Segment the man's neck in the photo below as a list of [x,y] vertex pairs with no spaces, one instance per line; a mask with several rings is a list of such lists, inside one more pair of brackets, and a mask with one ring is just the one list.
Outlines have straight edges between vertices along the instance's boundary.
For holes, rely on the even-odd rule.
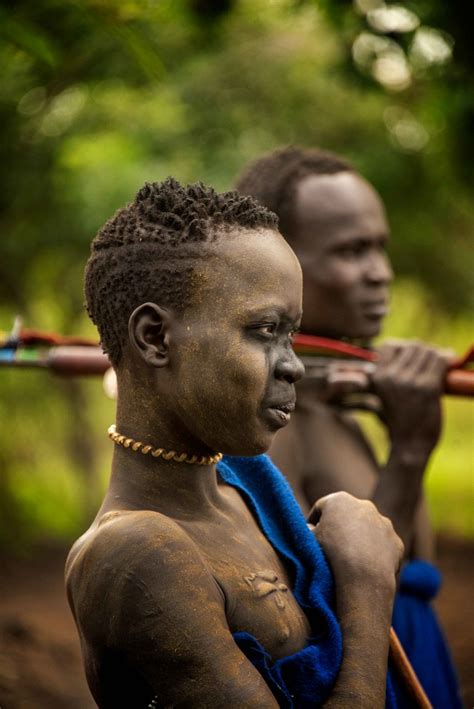
[[[137,451],[115,444],[112,468],[112,476],[107,497],[107,506],[119,504],[132,509],[154,509],[170,515],[196,515],[205,514],[213,507],[219,506],[220,496],[215,465],[205,465],[167,460]],[[119,394],[116,421],[116,432],[153,447],[200,457],[211,455],[216,452],[208,449],[201,441],[197,441],[166,413],[166,404],[137,383],[136,388],[128,387],[125,393]]]
[[301,411],[311,410],[321,406],[321,403],[324,403],[324,393],[325,385],[324,381],[319,378],[312,378],[308,375],[306,375],[296,384],[297,409]]
[[112,505],[132,509],[146,509],[158,511],[173,517],[199,517],[206,516],[218,507],[221,501],[215,465],[198,465],[168,461],[128,449],[116,446],[113,459],[111,480],[107,497],[108,506]]

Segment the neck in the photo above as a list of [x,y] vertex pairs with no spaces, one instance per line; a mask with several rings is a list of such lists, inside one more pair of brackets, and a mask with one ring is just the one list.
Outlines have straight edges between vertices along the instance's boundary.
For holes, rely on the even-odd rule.
[[[112,474],[107,500],[108,505],[137,509],[150,509],[164,512],[168,515],[198,515],[217,505],[220,498],[215,465],[199,465],[160,458],[111,443],[114,447]],[[213,454],[201,441],[197,441],[166,413],[166,405],[155,392],[150,398],[150,389],[137,383],[134,387],[127,387],[125,395],[121,393],[120,383],[117,407],[116,428],[119,433],[153,447],[201,457]]]
[[215,465],[204,466],[160,460],[116,445],[113,456],[112,475],[108,497],[121,507],[136,509],[147,509],[161,512],[175,517],[204,515],[219,504],[220,496]]
[[297,409],[301,411],[308,409],[312,409],[325,401],[324,392],[325,388],[325,383],[318,379],[313,379],[304,376],[296,385]]

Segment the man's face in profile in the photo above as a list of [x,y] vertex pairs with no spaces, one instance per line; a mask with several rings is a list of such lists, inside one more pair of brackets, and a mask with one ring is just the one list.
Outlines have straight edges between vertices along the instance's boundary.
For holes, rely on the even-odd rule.
[[382,202],[373,188],[362,177],[350,172],[342,172],[331,175],[312,175],[301,180],[296,189],[294,247],[302,266],[304,277],[304,312],[302,328],[309,333],[336,337],[369,338],[379,334],[383,319],[388,311],[389,287],[393,274],[385,250],[388,239],[388,227]]
[[175,327],[175,341],[172,364],[169,368],[171,378],[167,401],[176,428],[189,434],[195,441],[195,448],[204,442],[210,450],[218,450],[231,455],[256,455],[268,449],[276,431],[287,423],[295,400],[294,382],[302,376],[304,369],[293,353],[291,338],[301,319],[302,274],[297,258],[281,234],[271,230],[240,230],[224,239],[217,240],[205,264],[199,267],[200,283],[195,290],[193,302]]

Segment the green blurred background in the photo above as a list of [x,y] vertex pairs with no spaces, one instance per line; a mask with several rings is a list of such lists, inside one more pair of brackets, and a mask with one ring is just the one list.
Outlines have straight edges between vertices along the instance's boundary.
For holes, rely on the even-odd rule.
[[[378,0],[159,0],[40,0],[18,0],[0,4],[1,117],[0,330],[10,330],[14,315],[21,314],[26,326],[96,337],[83,309],[82,272],[91,239],[99,226],[147,180],[160,180],[171,174],[183,181],[204,180],[219,189],[228,189],[244,164],[264,151],[290,142],[342,152],[377,187],[386,203],[393,234],[390,252],[398,276],[386,335],[420,338],[463,351],[472,339],[473,270],[474,52],[470,34],[474,19],[470,4],[423,0],[386,5]],[[70,539],[90,520],[107,479],[111,448],[104,432],[114,417],[114,406],[103,394],[101,380],[60,380],[45,372],[1,368],[0,372],[0,546],[22,550],[45,538]],[[445,436],[432,462],[427,491],[436,528],[473,537],[473,451],[474,413],[471,401],[446,400]],[[370,421],[366,422],[381,452],[385,444],[381,431]]]

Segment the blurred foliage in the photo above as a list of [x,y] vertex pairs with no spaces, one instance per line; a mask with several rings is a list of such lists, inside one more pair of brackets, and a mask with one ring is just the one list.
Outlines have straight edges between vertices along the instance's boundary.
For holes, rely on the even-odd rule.
[[[472,8],[468,3],[444,3],[439,0],[410,0],[399,6],[375,0],[144,0],[41,0],[4,0],[0,5],[0,59],[2,64],[0,170],[2,189],[0,193],[0,329],[9,329],[13,315],[20,312],[28,325],[69,333],[94,334],[82,308],[82,271],[91,239],[99,226],[145,182],[172,174],[182,181],[204,180],[220,189],[229,188],[244,165],[262,152],[287,143],[318,145],[343,153],[373,182],[385,199],[393,233],[391,252],[397,274],[417,280],[421,287],[404,302],[405,335],[420,335],[420,324],[428,319],[433,328],[422,335],[438,341],[440,331],[459,321],[465,324],[472,297],[469,239],[473,231],[472,194],[474,127]],[[5,424],[0,432],[2,533],[11,530],[9,542],[49,531],[70,535],[82,525],[97,501],[99,469],[105,469],[107,442],[99,443],[102,429],[114,418],[111,405],[103,400],[97,383],[51,381],[43,372],[0,371],[0,408]]]

